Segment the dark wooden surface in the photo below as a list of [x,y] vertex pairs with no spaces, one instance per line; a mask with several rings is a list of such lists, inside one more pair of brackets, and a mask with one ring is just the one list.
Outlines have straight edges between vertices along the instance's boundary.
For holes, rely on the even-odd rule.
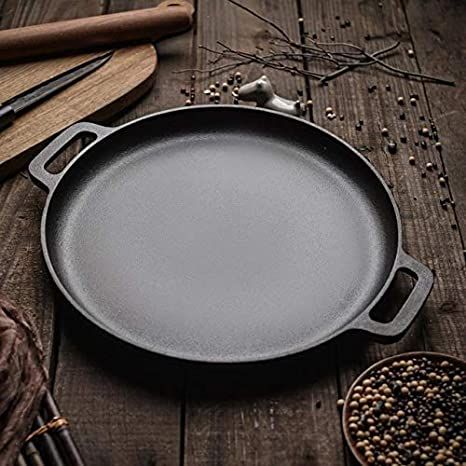
[[[435,286],[417,321],[400,341],[382,346],[363,337],[345,336],[312,352],[288,360],[236,369],[183,364],[143,355],[102,334],[77,315],[55,291],[42,262],[39,237],[39,221],[46,196],[21,173],[0,184],[0,290],[32,315],[40,330],[49,361],[53,391],[65,415],[70,418],[76,439],[89,465],[235,465],[244,464],[279,465],[336,465],[353,464],[344,447],[335,401],[342,396],[357,373],[376,360],[405,350],[428,349],[465,357],[466,288],[464,238],[466,232],[465,93],[464,70],[466,3],[455,0],[383,0],[380,7],[377,0],[245,0],[246,4],[281,23],[297,41],[300,36],[298,16],[304,17],[304,30],[327,40],[333,35],[338,39],[363,43],[366,33],[375,38],[366,46],[379,49],[394,39],[402,40],[400,52],[391,59],[394,64],[429,73],[448,74],[458,83],[454,88],[403,80],[374,69],[347,75],[325,87],[277,72],[268,73],[281,95],[294,98],[300,88],[315,102],[310,119],[342,137],[355,146],[371,149],[363,152],[391,185],[401,212],[406,250],[436,271]],[[175,69],[207,66],[208,55],[196,46],[200,44],[214,46],[217,39],[247,50],[267,43],[268,35],[265,25],[221,0],[198,0],[195,30],[158,44],[160,64],[154,89],[112,125],[152,112],[181,105],[186,98],[180,94],[180,87],[190,87],[190,75],[172,74]],[[156,3],[148,0],[0,0],[0,28],[6,28],[151,6]],[[435,120],[443,146],[443,152],[415,147],[421,115]],[[394,155],[388,154],[380,130],[385,125],[393,135],[406,135],[409,141]],[[401,95],[408,99],[411,92],[420,95],[417,107],[405,106],[406,120],[400,121],[396,98]],[[206,101],[202,91],[210,80],[195,80],[196,104]],[[256,78],[262,71],[255,66],[241,69],[245,80]],[[421,171],[428,160],[436,163],[439,169],[422,178]],[[329,121],[324,115],[328,105],[346,117]],[[454,198],[456,206],[441,209],[440,198]],[[448,173],[448,186],[439,186],[438,171]],[[341,29],[336,16],[351,20],[351,27]],[[358,120],[364,120],[362,132],[354,128]],[[408,164],[409,154],[416,156],[416,166]],[[415,58],[407,57],[407,48],[415,49]],[[378,90],[369,94],[367,87],[376,84]],[[406,280],[401,280],[400,289],[407,288]]]

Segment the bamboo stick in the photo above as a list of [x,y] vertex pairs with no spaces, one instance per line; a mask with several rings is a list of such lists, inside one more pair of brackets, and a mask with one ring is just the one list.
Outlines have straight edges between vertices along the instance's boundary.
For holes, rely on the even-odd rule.
[[[66,455],[68,461],[71,466],[86,466],[73,439],[67,425],[66,424],[56,429],[56,434],[63,447],[63,451]],[[48,415],[53,418],[60,418],[61,416],[58,407],[49,391],[47,391],[44,398],[43,403]]]
[[[43,455],[47,461],[50,466],[66,466],[57,446],[52,434],[46,433],[41,434],[37,438],[37,443]],[[44,420],[40,414],[35,418],[34,427],[37,428],[44,426],[45,424]]]
[[21,452],[18,456],[16,463],[16,466],[28,466],[25,458]]
[[23,448],[23,454],[25,459],[28,466],[45,466],[41,456],[39,452],[32,441],[27,441]]

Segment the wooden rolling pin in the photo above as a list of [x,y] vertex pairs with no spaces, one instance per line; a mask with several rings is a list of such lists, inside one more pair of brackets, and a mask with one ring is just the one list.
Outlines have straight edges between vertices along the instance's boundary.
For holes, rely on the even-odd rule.
[[0,31],[0,61],[8,61],[39,56],[58,54],[103,47],[108,48],[113,46],[137,42],[157,40],[165,36],[181,32],[190,28],[194,11],[191,4],[182,0],[166,0],[156,7],[119,13],[77,19],[24,27],[20,28]]

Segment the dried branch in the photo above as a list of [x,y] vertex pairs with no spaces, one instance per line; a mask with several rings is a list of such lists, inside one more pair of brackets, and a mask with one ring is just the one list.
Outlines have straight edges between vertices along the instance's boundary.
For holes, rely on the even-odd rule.
[[347,64],[346,66],[326,75],[320,79],[321,84],[327,82],[345,73],[358,67],[371,65],[371,64],[375,63],[375,57],[389,52],[397,48],[400,44],[398,41],[390,46],[375,52],[371,54],[366,54],[372,59],[365,62],[360,62],[351,64]]
[[[372,65],[377,65],[408,78],[418,78],[440,84],[455,85],[454,81],[425,74],[402,69],[387,63],[381,58],[401,45],[397,42],[377,51],[369,52],[363,48],[352,43],[342,42],[319,42],[305,35],[304,43],[294,41],[279,24],[234,0],[227,0],[232,4],[272,27],[280,35],[269,40],[269,44],[282,46],[280,50],[273,49],[266,54],[236,50],[221,42],[216,42],[223,50],[218,50],[203,46],[198,47],[216,56],[208,62],[215,65],[226,59],[229,63],[216,66],[209,69],[188,69],[176,71],[176,73],[188,72],[207,73],[211,75],[223,71],[232,70],[238,66],[254,63],[258,64],[265,68],[270,68],[319,80],[321,84],[325,83],[357,68]],[[303,66],[304,62],[308,63],[313,61],[321,61],[334,68],[325,74],[309,70]],[[302,66],[291,65],[290,62],[297,62]]]

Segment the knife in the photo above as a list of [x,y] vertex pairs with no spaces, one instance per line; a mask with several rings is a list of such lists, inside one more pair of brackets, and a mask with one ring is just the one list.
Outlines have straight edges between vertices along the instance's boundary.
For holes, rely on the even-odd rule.
[[82,79],[106,63],[113,55],[113,51],[111,51],[87,61],[71,69],[64,72],[59,75],[32,88],[4,102],[0,107],[0,131],[10,125],[18,115],[69,86]]

